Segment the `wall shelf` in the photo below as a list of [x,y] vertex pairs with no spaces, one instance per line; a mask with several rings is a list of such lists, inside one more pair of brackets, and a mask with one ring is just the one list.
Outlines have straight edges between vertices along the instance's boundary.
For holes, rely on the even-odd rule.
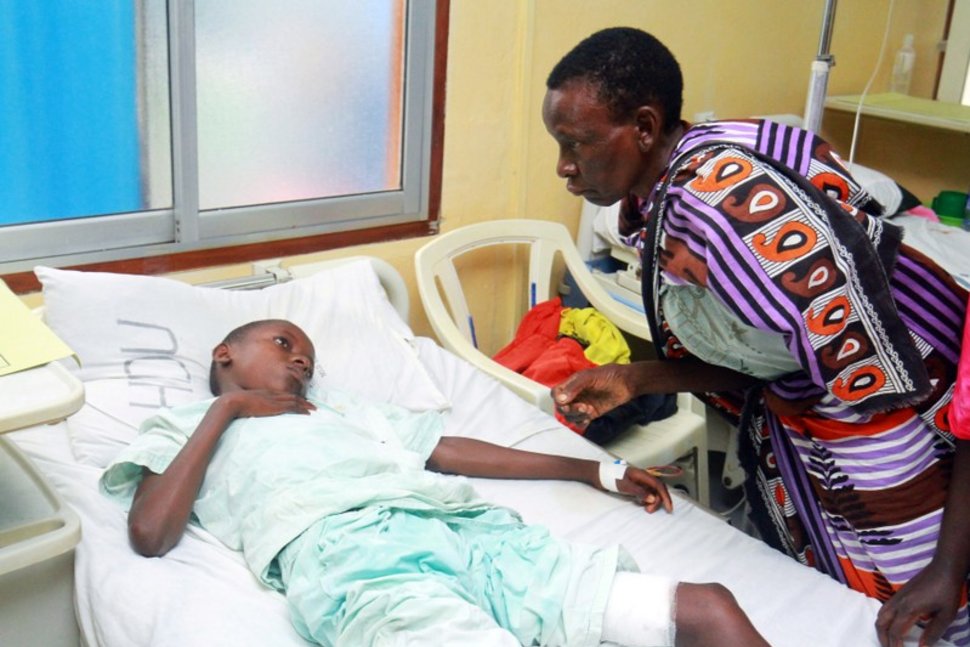
[[[953,103],[947,103],[895,93],[866,95],[861,114],[902,122],[966,133],[970,133],[970,106]],[[853,113],[857,111],[860,95],[830,96],[825,102],[825,108]]]

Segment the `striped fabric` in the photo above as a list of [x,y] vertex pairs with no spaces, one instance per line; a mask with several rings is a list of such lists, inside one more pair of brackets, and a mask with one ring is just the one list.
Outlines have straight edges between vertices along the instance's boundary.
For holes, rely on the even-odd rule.
[[[642,229],[636,237],[643,254],[644,301],[658,349],[669,358],[690,353],[690,339],[676,339],[665,321],[659,297],[661,285],[688,283],[707,287],[742,323],[782,335],[802,370],[748,393],[741,421],[741,457],[749,476],[746,486],[759,531],[769,544],[873,597],[884,601],[929,563],[934,552],[952,465],[953,443],[946,417],[953,389],[968,294],[932,262],[901,243],[900,230],[878,218],[881,208],[849,175],[828,144],[808,131],[769,122],[755,120],[704,124],[689,129],[675,151],[667,173],[650,199],[639,205]],[[970,629],[965,596],[959,614],[945,637],[958,645],[970,645]]]

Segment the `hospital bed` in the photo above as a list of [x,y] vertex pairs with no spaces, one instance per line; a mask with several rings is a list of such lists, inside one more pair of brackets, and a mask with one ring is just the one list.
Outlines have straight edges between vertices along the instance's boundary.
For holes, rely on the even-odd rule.
[[[446,433],[474,437],[514,447],[600,459],[607,455],[478,369],[426,338],[415,337],[406,324],[406,293],[399,277],[380,260],[357,258],[278,271],[281,278],[298,277],[261,290],[234,291],[191,286],[164,278],[37,270],[45,288],[45,318],[81,357],[82,367],[74,371],[86,386],[86,405],[66,421],[15,431],[5,435],[24,451],[82,520],[82,538],[76,549],[76,613],[84,644],[93,646],[166,645],[305,645],[290,625],[283,596],[260,585],[239,556],[193,525],[177,547],[163,558],[138,557],[127,545],[125,512],[97,491],[102,466],[135,435],[137,423],[162,403],[173,405],[207,396],[206,371],[210,350],[232,326],[255,318],[286,317],[307,329],[317,344],[320,381],[417,409],[436,408],[446,411]],[[687,498],[674,493],[675,512],[647,515],[629,500],[575,483],[472,479],[484,498],[519,510],[527,522],[545,524],[553,532],[574,541],[601,544],[623,543],[643,569],[688,581],[718,581],[730,588],[763,634],[777,647],[877,646],[873,623],[880,604],[790,559],[732,527]]]

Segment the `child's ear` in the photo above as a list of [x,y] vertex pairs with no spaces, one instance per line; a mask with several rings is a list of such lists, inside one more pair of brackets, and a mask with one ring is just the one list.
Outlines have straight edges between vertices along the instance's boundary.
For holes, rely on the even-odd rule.
[[231,351],[229,345],[223,342],[217,345],[212,352],[212,359],[215,364],[222,366],[226,366],[231,363]]

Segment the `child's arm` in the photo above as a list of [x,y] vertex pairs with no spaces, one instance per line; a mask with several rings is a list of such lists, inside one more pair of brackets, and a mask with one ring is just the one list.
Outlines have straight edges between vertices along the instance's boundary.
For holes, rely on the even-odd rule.
[[177,544],[183,534],[191,513],[194,502],[221,435],[236,418],[270,416],[285,413],[308,413],[314,406],[303,398],[288,393],[260,391],[234,391],[220,396],[212,404],[195,431],[162,474],[156,474],[144,468],[142,480],[136,491],[128,517],[129,539],[134,550],[143,556],[162,556]]
[[[479,477],[521,479],[546,479],[579,481],[600,489],[604,488],[600,482],[598,461],[517,450],[463,437],[445,436],[439,442],[427,462],[427,468],[433,471]],[[669,513],[672,509],[671,498],[663,482],[639,468],[628,466],[622,479],[617,481],[619,492],[638,498],[648,512],[654,512],[661,506]]]

